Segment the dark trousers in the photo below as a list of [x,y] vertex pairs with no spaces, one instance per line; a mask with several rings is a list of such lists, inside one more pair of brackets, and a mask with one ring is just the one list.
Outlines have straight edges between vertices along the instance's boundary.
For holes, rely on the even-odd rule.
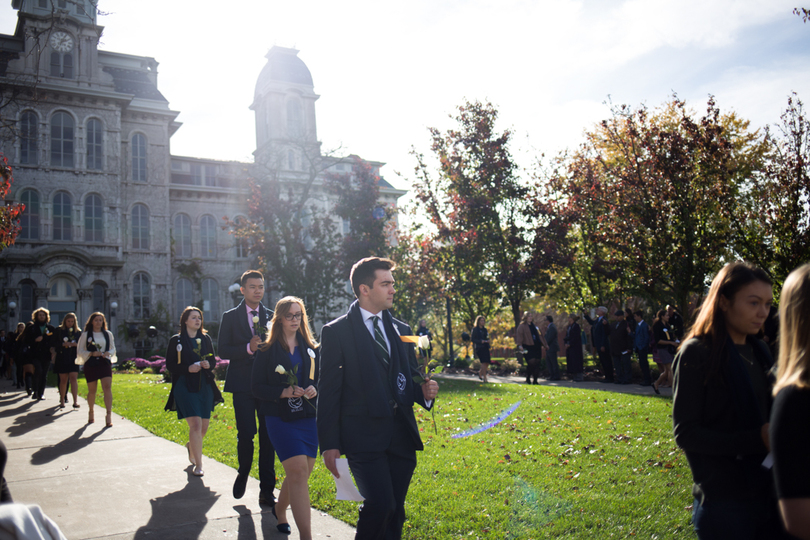
[[390,446],[384,451],[351,453],[346,456],[353,476],[364,499],[359,515],[355,540],[397,540],[401,538],[403,525],[406,518],[404,505],[412,475],[417,463],[415,450],[405,421],[401,414],[394,417],[395,426]]
[[[259,438],[259,458],[258,463],[260,486],[260,494],[269,499],[274,498],[273,491],[275,487],[275,456],[274,449],[267,433],[264,416],[258,414],[258,400],[249,392],[233,392],[233,398],[234,412],[237,430],[237,441],[238,471],[240,475],[246,475],[250,473],[253,464],[254,448],[254,437],[258,430]],[[259,427],[257,431],[257,416]]]
[[604,374],[604,378],[606,382],[613,382],[614,378],[613,371],[613,364],[611,356],[609,349],[606,346],[604,351],[598,350],[598,357]]
[[640,369],[642,374],[642,384],[647,385],[651,384],[652,379],[651,378],[650,367],[648,361],[648,350],[649,349],[645,348],[640,350],[637,349],[636,352]]
[[770,502],[759,498],[751,500],[706,500],[702,503],[696,498],[693,504],[692,521],[699,540],[779,540],[792,538],[785,533],[782,527],[778,508],[775,501]]
[[24,380],[23,365],[21,357],[20,359],[14,359],[14,366],[16,374],[16,383],[18,388],[24,387]]
[[34,386],[33,390],[35,395],[39,398],[43,397],[47,379],[47,375],[50,365],[50,359],[46,360],[38,360],[34,362],[35,368],[34,379]]
[[558,362],[558,354],[559,350],[556,348],[549,348],[546,354],[546,358],[547,364],[549,371],[549,377],[553,380],[560,379],[560,372]]
[[616,355],[612,355],[612,361],[615,367],[616,373],[616,381],[623,384],[629,384],[631,381],[631,352],[629,351]]

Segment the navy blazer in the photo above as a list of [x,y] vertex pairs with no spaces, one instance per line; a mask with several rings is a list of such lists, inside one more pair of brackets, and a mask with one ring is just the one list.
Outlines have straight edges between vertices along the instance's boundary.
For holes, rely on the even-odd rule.
[[[219,332],[217,347],[220,358],[230,360],[223,391],[232,393],[239,392],[251,392],[251,377],[255,354],[248,354],[247,345],[253,337],[252,329],[248,324],[244,298],[239,305],[223,314]],[[264,327],[272,316],[272,310],[267,309],[260,303],[258,308],[259,324]]]
[[[286,402],[287,398],[281,398],[281,393],[289,386],[287,374],[282,375],[275,372],[277,366],[282,365],[287,373],[293,369],[288,353],[277,340],[267,351],[257,351],[253,365],[251,386],[254,397],[260,400],[259,413],[264,416],[279,416],[279,407],[282,401]],[[300,386],[306,389],[309,385],[318,388],[316,383],[319,375],[319,348],[311,348],[306,345],[302,336],[298,334],[297,339],[302,361],[298,371]],[[306,417],[316,417],[317,396],[309,401],[312,405],[305,404]],[[315,355],[314,360],[307,352],[311,350]]]
[[354,301],[345,315],[325,325],[322,330],[321,353],[321,370],[317,421],[320,450],[340,449],[341,454],[383,451],[389,447],[396,424],[392,401],[396,401],[396,414],[403,416],[415,450],[423,449],[413,410],[414,402],[426,407],[421,386],[412,380],[417,374],[414,344],[401,342],[399,335],[413,335],[408,325],[395,319],[385,310],[382,314],[383,323],[391,348],[390,372],[386,373],[383,363],[374,352],[375,343],[363,321],[358,302]]
[[604,346],[608,351],[610,346],[609,342],[610,328],[609,324],[603,324],[604,316],[599,316],[592,327],[593,337],[593,345],[598,349]]

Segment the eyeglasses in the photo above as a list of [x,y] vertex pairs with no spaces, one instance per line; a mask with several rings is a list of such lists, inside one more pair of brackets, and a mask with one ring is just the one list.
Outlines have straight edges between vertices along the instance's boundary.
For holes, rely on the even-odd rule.
[[303,316],[303,312],[299,312],[294,314],[293,313],[289,313],[284,316],[287,321],[300,320],[301,320]]

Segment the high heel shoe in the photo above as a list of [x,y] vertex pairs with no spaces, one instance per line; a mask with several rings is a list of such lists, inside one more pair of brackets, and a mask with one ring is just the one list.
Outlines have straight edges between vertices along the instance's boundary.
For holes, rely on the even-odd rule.
[[659,387],[656,382],[653,382],[652,385],[653,389],[655,393],[660,395]]
[[[291,528],[289,523],[277,523],[277,530],[282,533],[287,534],[291,534]],[[271,511],[274,517],[278,520],[278,516],[277,515],[275,506],[271,507]]]
[[204,476],[204,473],[202,469],[201,468],[197,468],[195,467],[192,473],[195,476],[200,477]]
[[92,410],[88,412],[88,419],[87,423],[90,424],[94,423],[94,414]]
[[188,457],[189,461],[192,465],[196,467],[196,464],[191,453],[191,451],[189,445],[191,443],[186,443],[186,445],[185,446],[188,452]]
[[111,417],[111,413],[110,413],[106,415],[106,427],[113,427],[113,425]]

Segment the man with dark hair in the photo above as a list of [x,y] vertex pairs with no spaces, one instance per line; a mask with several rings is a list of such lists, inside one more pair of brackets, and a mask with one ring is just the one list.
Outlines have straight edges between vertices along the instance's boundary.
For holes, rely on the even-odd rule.
[[394,294],[393,261],[374,257],[361,260],[352,267],[350,279],[357,298],[346,314],[322,327],[321,371],[317,420],[319,443],[326,468],[335,476],[339,476],[335,460],[342,454],[346,455],[353,476],[364,499],[358,519],[356,539],[400,538],[405,518],[404,502],[416,463],[416,451],[423,449],[413,411],[415,401],[429,410],[438,391],[438,384],[430,379],[420,385],[413,381],[420,376],[415,368],[414,346],[400,337],[413,335],[408,325],[393,318],[387,310],[391,308]]
[[649,326],[643,317],[643,312],[639,310],[634,313],[634,318],[636,323],[636,327],[633,334],[634,338],[634,347],[636,351],[639,365],[642,375],[642,386],[651,386],[651,379],[650,368],[648,362],[648,358],[650,339],[650,330]]
[[625,319],[625,313],[622,309],[615,312],[615,322],[612,326],[609,338],[612,360],[616,370],[616,384],[630,384],[631,380],[631,352],[633,346],[630,337],[628,323]]
[[685,325],[684,320],[677,308],[671,305],[667,305],[666,309],[670,316],[669,321],[670,326],[674,333],[677,338],[680,339],[684,336],[684,327]]
[[259,472],[260,488],[259,503],[271,506],[275,504],[274,488],[275,484],[275,453],[267,432],[264,416],[258,414],[259,405],[251,391],[251,374],[256,351],[263,338],[266,326],[273,313],[260,302],[265,294],[264,278],[261,272],[249,269],[240,278],[240,290],[244,298],[239,305],[223,314],[218,339],[218,350],[220,357],[230,360],[223,391],[232,393],[237,435],[238,474],[233,487],[233,496],[238,499],[244,495],[253,461],[254,449],[253,439],[257,432],[257,415],[259,439]]
[[546,353],[546,359],[549,370],[549,380],[560,380],[560,372],[558,364],[558,355],[559,351],[558,334],[557,328],[554,324],[552,316],[548,315],[546,318],[547,324],[545,334],[545,340],[548,347]]

